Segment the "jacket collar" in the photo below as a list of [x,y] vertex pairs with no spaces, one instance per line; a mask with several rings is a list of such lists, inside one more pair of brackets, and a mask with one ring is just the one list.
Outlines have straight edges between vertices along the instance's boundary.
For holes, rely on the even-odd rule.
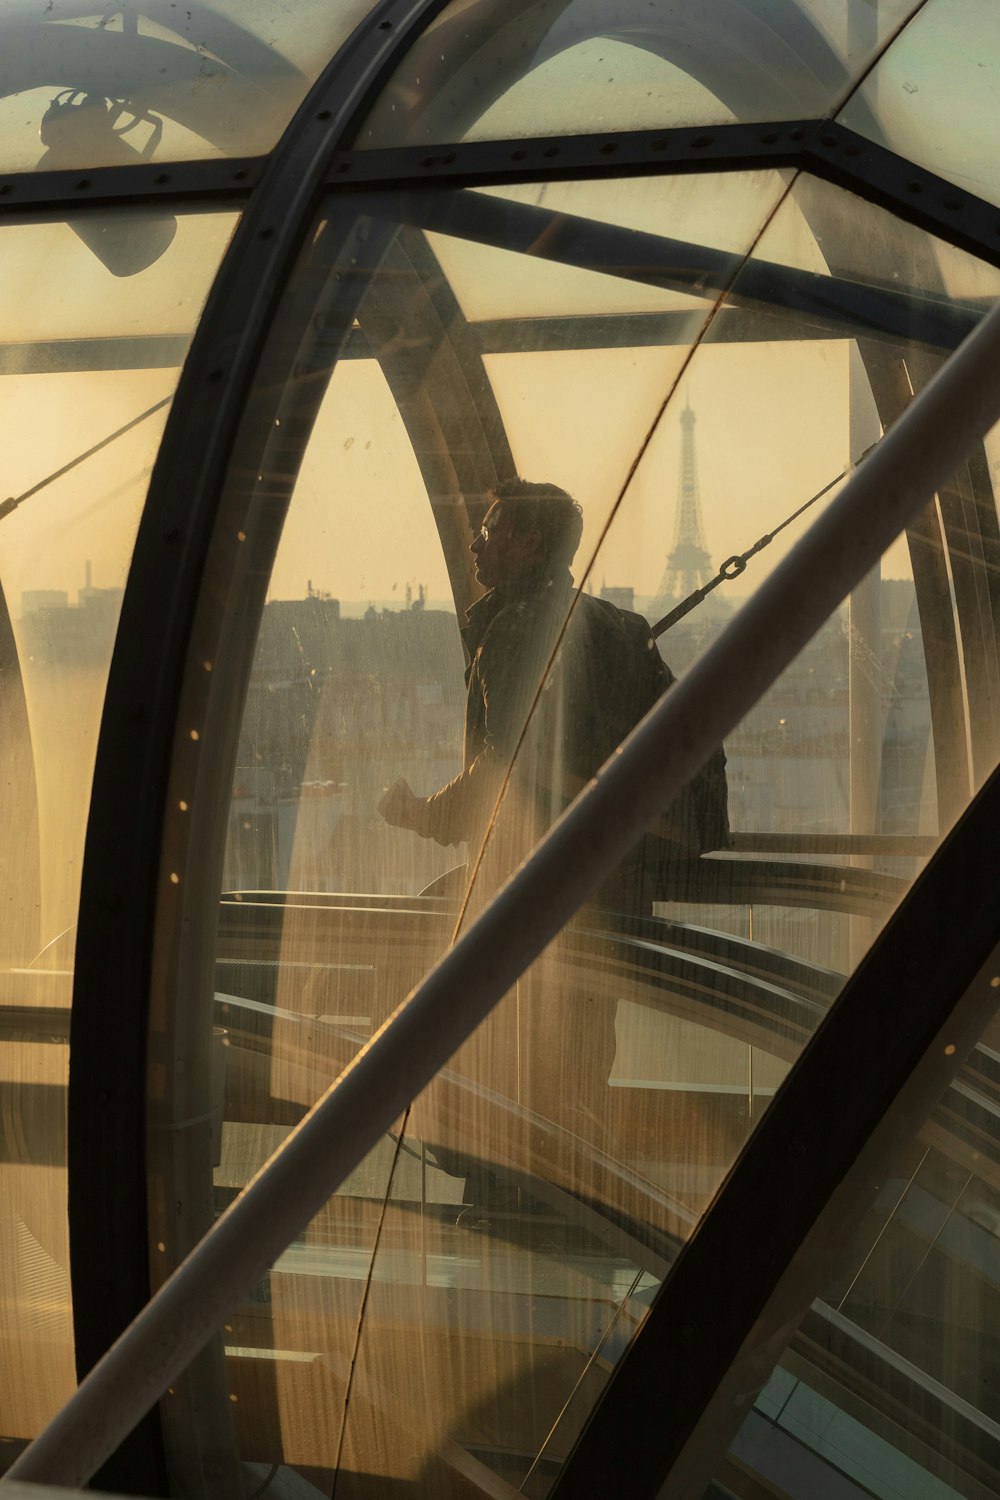
[[568,569],[552,571],[543,567],[526,570],[516,579],[496,587],[471,604],[466,611],[466,621],[463,632],[467,639],[480,640],[490,625],[501,611],[512,606],[542,606],[567,599],[574,589],[573,579]]

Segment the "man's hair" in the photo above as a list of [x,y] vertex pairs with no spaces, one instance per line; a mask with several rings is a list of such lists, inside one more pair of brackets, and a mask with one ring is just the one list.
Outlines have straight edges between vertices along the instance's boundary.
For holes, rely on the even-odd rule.
[[510,514],[513,529],[519,536],[534,531],[538,531],[543,559],[548,566],[569,567],[579,546],[583,525],[582,508],[567,492],[552,484],[529,482],[516,477],[498,485],[488,493],[488,499],[503,502],[505,511]]

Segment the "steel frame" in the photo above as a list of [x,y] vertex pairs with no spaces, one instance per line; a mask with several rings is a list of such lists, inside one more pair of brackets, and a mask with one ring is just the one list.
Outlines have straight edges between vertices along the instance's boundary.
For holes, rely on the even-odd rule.
[[[497,897],[284,1144],[282,1152],[207,1234],[11,1472],[12,1477],[70,1483],[85,1480],[212,1332],[233,1299],[255,1281],[637,839],[654,808],[668,803],[709,752],[775,679],[847,591],[866,574],[907,519],[1000,416],[1000,311],[997,307],[899,420],[826,511],[690,672],[657,706]],[[843,1226],[859,1203],[858,1184],[843,1176],[857,1152],[875,1151],[864,1167],[861,1190],[894,1141],[892,1128],[920,1122],[974,1043],[996,999],[988,972],[963,1001],[956,999],[997,939],[990,892],[976,891],[981,848],[992,849],[998,781],[992,783],[950,841],[959,854],[944,863],[961,901],[950,945],[924,911],[925,962],[912,966],[891,942],[880,944],[861,972],[843,1022],[806,1053],[810,1068],[793,1074],[786,1090],[788,1111],[768,1138],[772,1148],[806,1162],[829,1190],[844,1180],[849,1190],[823,1212]],[[729,1385],[751,1377],[722,1333],[709,1384],[694,1385],[685,1417],[647,1475],[655,1483],[668,1469],[684,1494],[702,1493],[720,1444],[740,1414]],[[814,1292],[812,1277],[821,1245],[805,1255],[805,1274],[774,1287],[815,1221],[816,1195],[788,1208],[786,1256],[762,1255],[764,1278],[743,1288],[741,1276],[729,1277],[725,1295],[742,1288],[727,1311],[735,1332],[778,1290],[778,1331]],[[859,1051],[867,1052],[868,1093],[856,1126],[830,1131],[829,1118],[843,1119],[840,1096],[830,1116],[815,1107],[856,1063]],[[888,956],[891,974],[906,973],[915,1003],[902,1016],[886,1003],[873,1007],[869,973]],[[824,1126],[812,1159],[786,1127],[804,1111]],[[595,1425],[615,1432],[614,1484],[620,1485],[620,1429],[601,1405]],[[593,1471],[579,1486],[580,1460],[564,1493],[595,1493]],[[769,1169],[738,1173],[754,1212],[754,1189]],[[922,884],[940,899],[939,860]],[[816,1069],[827,1069],[824,1094],[811,1087]],[[705,1251],[689,1256],[704,1276]],[[647,1434],[663,1432],[658,1408]],[[828,1245],[837,1239],[829,1224],[820,1220]],[[842,1060],[842,1070],[828,1068],[829,1051]],[[937,984],[920,986],[925,970],[936,975]],[[941,1047],[930,1046],[946,1024]],[[633,1482],[632,1494],[651,1493]]]
[[[109,685],[86,847],[72,1027],[73,1065],[69,1107],[70,1217],[78,1365],[82,1376],[148,1298],[144,1138],[146,1018],[142,1000],[149,990],[161,828],[183,663],[221,480],[267,329],[322,191],[420,184],[447,187],[561,178],[758,170],[791,165],[825,178],[995,265],[1000,265],[1000,211],[835,124],[819,121],[471,145],[409,151],[353,152],[344,149],[365,107],[418,29],[443,6],[443,0],[383,0],[325,72],[271,157],[0,177],[0,221],[11,216],[58,216],[154,202],[202,208],[244,202],[247,210],[215,284],[178,388],[140,528]],[[157,1423],[150,1419],[100,1477],[103,1484],[125,1491],[154,1494],[165,1482]],[[615,1431],[612,1399],[592,1425]],[[122,805],[133,815],[121,825]]]
[[[147,1045],[162,832],[180,689],[198,590],[222,481],[263,343],[310,222],[330,154],[348,138],[400,55],[446,0],[382,0],[340,51],[309,94],[259,175],[238,180],[256,185],[213,286],[177,387],[139,527],[108,685],[85,844],[71,1029],[72,1068],[68,1104],[70,1250],[77,1367],[82,1378],[148,1300],[150,1293],[147,1204]],[[7,181],[3,201],[24,210],[30,186],[36,193],[32,209],[65,211],[68,203],[146,202],[157,176],[172,178],[171,167],[96,171],[78,179],[57,203],[48,184]],[[102,1486],[126,1493],[167,1493],[162,1433],[155,1415],[141,1422],[100,1476]],[[178,200],[245,169],[236,164],[201,164],[158,185]],[[219,1386],[218,1369],[201,1374],[206,1397]]]
[[522,141],[482,142],[341,153],[333,159],[327,181],[330,185],[350,183],[356,188],[448,181],[458,187],[646,174],[666,175],[757,171],[784,167],[804,171],[839,185],[915,225],[996,264],[1000,264],[1000,209],[840,124],[826,120],[797,120],[613,134],[531,138]]
[[962,302],[909,287],[889,287],[809,272],[733,251],[723,251],[632,228],[609,224],[549,208],[472,193],[442,194],[433,188],[360,195],[360,205],[383,223],[409,225],[652,286],[704,297],[707,309],[723,291],[732,306],[770,313],[786,308],[832,337],[860,337],[921,343],[935,349],[954,349],[979,321],[985,308],[977,302]]
[[[1000,208],[875,143],[843,125],[827,120],[787,120],[757,124],[731,124],[699,129],[689,128],[363,150],[333,148],[322,175],[330,189],[366,190],[435,185],[466,187],[629,176],[725,173],[793,168],[835,183],[921,229],[1000,267]],[[77,171],[53,171],[0,175],[0,217],[23,212],[55,214],[101,206],[155,202],[197,205],[245,199],[263,185],[269,162],[285,149],[284,142],[270,159],[255,158],[151,163]],[[318,85],[290,128],[286,141],[324,96]]]
[[142,204],[163,200],[175,205],[219,202],[223,207],[235,199],[246,198],[262,182],[269,158],[250,157],[216,160],[144,163],[70,171],[58,170],[0,175],[0,215],[28,212],[60,214],[80,208]]

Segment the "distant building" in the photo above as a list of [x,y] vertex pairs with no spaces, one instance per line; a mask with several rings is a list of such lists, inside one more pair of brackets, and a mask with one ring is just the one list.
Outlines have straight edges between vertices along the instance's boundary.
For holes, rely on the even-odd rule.
[[602,585],[599,597],[624,610],[633,611],[635,607],[635,594],[632,586],[614,586]]
[[64,609],[69,606],[68,592],[55,590],[30,590],[22,593],[22,618],[41,610],[50,609]]
[[92,581],[92,564],[88,561],[85,565],[85,584],[78,592],[76,604],[70,604],[68,592],[59,590],[29,590],[22,593],[22,635],[28,655],[36,661],[61,666],[91,666],[109,660],[119,619],[123,593],[121,589],[94,588]]

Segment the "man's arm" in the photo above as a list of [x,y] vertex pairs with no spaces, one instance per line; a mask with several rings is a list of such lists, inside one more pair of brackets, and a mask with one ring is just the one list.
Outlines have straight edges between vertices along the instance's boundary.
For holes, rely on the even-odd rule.
[[416,797],[405,781],[396,782],[378,805],[378,810],[391,825],[405,828],[449,846],[476,838],[485,830],[536,690],[540,665],[532,661],[536,622],[513,607],[500,613],[487,631],[473,661],[469,690],[482,704],[482,746],[458,776],[427,798]]
[[466,841],[470,831],[466,805],[468,773],[462,772],[442,789],[426,798],[417,796],[404,778],[398,779],[386,792],[376,806],[376,810],[389,825],[417,833],[420,837],[431,838],[443,845],[454,845]]
[[427,814],[432,837],[443,843],[457,843],[483,836],[519,743],[547,655],[545,634],[540,631],[537,613],[514,604],[500,613],[487,630],[473,660],[469,690],[481,705],[481,746],[461,773],[427,800]]

